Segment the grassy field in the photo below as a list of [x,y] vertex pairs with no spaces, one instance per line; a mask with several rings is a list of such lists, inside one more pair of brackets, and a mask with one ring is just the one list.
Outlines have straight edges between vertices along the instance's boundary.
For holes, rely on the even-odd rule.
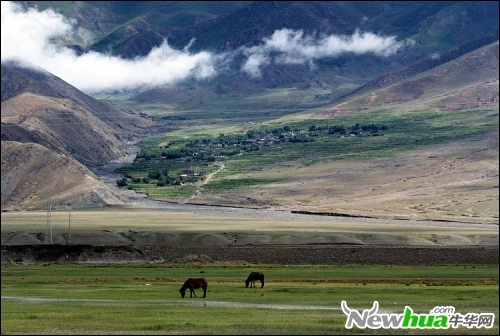
[[[210,186],[210,192],[216,192],[220,189],[240,188],[242,183],[228,186],[227,180],[233,175],[257,171],[262,167],[270,166],[279,162],[297,161],[300,166],[310,166],[319,162],[323,164],[328,161],[353,160],[364,162],[378,158],[393,158],[408,152],[470,138],[498,129],[497,111],[483,110],[475,111],[475,119],[466,123],[462,120],[469,120],[471,111],[456,112],[452,114],[438,114],[425,111],[413,111],[401,114],[381,109],[372,111],[369,117],[361,113],[354,113],[331,120],[327,119],[309,119],[305,121],[292,121],[255,126],[253,129],[241,130],[237,133],[224,133],[223,128],[216,134],[204,133],[198,129],[196,135],[189,131],[184,131],[142,141],[139,145],[141,149],[133,166],[120,168],[119,172],[132,177],[146,178],[150,172],[168,170],[168,179],[172,179],[188,165],[197,171],[210,170],[210,159],[222,161],[227,168],[220,176],[226,178],[223,183],[218,184],[214,181]],[[132,188],[149,192],[158,181],[158,178],[151,178],[148,183],[129,181]],[[273,177],[262,180],[255,178],[242,182],[249,185],[274,182],[278,177]],[[168,194],[169,186],[158,188]],[[228,148],[236,152],[227,156]],[[448,127],[451,122],[455,127]]]
[[[404,329],[362,329],[357,327],[346,329],[347,316],[341,311],[341,301],[345,300],[349,308],[361,311],[372,308],[375,300],[379,302],[379,313],[401,314],[407,305],[417,314],[426,314],[436,306],[453,306],[456,313],[495,314],[494,326],[490,328],[455,328],[432,330],[435,334],[498,334],[498,265],[465,265],[428,267],[362,266],[295,266],[291,267],[267,265],[234,266],[148,265],[108,266],[96,265],[74,266],[50,265],[2,265],[2,334],[266,334],[428,334],[430,330]],[[179,289],[186,277],[205,277],[209,284],[206,298],[201,298],[201,290],[197,291],[198,297],[181,299]],[[262,271],[266,276],[265,288],[245,288],[244,281],[252,270]]]
[[[293,266],[258,264],[232,264],[209,265],[192,264],[64,265],[47,263],[35,265],[2,265],[2,334],[253,334],[428,334],[429,330],[407,329],[347,329],[345,325],[347,318],[340,306],[343,299],[351,309],[357,309],[360,313],[378,301],[381,313],[402,314],[407,305],[417,314],[426,314],[436,306],[453,306],[458,314],[498,314],[498,264],[482,265],[411,266],[357,265],[338,266],[332,265]],[[443,238],[443,244],[449,243],[452,236],[498,238],[498,226],[492,225],[413,222],[320,216],[291,218],[287,215],[280,219],[283,213],[259,212],[259,216],[219,209],[196,211],[194,207],[191,211],[106,209],[83,211],[55,211],[50,215],[55,237],[68,235],[70,217],[74,241],[79,233],[87,243],[99,244],[103,233],[118,232],[191,232],[198,237],[205,233],[241,232],[257,238],[266,235],[324,235],[350,232],[359,237],[395,235]],[[12,232],[26,232],[43,237],[46,227],[47,213],[42,211],[2,213],[2,240]],[[180,298],[179,288],[187,277],[205,277],[209,283],[207,298]],[[469,328],[431,330],[439,334],[498,334],[498,323],[496,319],[493,328]],[[244,281],[252,270],[262,271],[266,276],[265,288],[245,288]]]
[[[145,193],[151,198],[182,203],[187,202],[228,206],[267,207],[341,213],[382,218],[398,218],[428,220],[451,220],[481,223],[498,223],[498,109],[493,107],[459,111],[437,113],[433,110],[402,105],[396,107],[371,109],[325,119],[312,113],[308,117],[296,118],[289,116],[269,121],[245,123],[239,128],[217,125],[198,127],[189,127],[154,138],[150,138],[139,143],[141,150],[133,164],[119,169],[129,188]],[[194,172],[194,176],[182,174],[187,170]]]
[[[187,183],[181,187],[159,187],[152,183],[129,184],[161,200],[245,207],[263,207],[283,210],[277,218],[273,212],[253,216],[227,210],[171,210],[95,209],[87,211],[52,211],[50,221],[55,237],[65,245],[71,232],[74,244],[78,235],[85,243],[99,245],[104,232],[121,237],[121,233],[165,232],[172,233],[245,233],[249,244],[259,244],[259,236],[301,235],[305,238],[328,238],[332,235],[347,235],[363,242],[375,241],[383,245],[389,242],[425,241],[432,245],[498,244],[498,109],[435,113],[403,110],[400,114],[375,109],[368,120],[355,113],[335,120],[335,124],[375,123],[388,126],[383,135],[372,136],[316,137],[314,142],[280,143],[217,161],[205,168],[212,178],[201,183]],[[138,265],[46,265],[2,265],[2,334],[376,334],[428,334],[430,330],[408,329],[348,329],[345,325],[347,318],[341,308],[342,300],[361,313],[379,302],[381,314],[401,314],[407,305],[417,314],[427,314],[436,306],[452,307],[460,314],[496,314],[493,328],[445,328],[431,331],[438,334],[498,334],[498,265],[454,265],[430,267],[368,266],[293,266],[277,265],[173,266],[164,264]],[[144,177],[161,166],[173,173],[182,166],[167,166],[160,154],[176,140],[184,146],[201,137],[219,138],[222,132],[229,134],[231,127],[193,128],[141,144],[159,156],[123,170],[134,177]],[[48,219],[46,211],[2,212],[2,242],[18,232],[43,239]],[[186,277],[203,276],[209,281],[208,298],[180,298],[179,289]],[[323,125],[321,120],[299,121],[284,119],[255,127],[245,124],[245,131],[288,127],[304,130]],[[370,218],[324,216],[292,218],[289,211],[296,209],[366,216]],[[267,281],[264,288],[245,288],[243,282],[251,270],[264,271]],[[188,166],[196,167],[193,159]]]

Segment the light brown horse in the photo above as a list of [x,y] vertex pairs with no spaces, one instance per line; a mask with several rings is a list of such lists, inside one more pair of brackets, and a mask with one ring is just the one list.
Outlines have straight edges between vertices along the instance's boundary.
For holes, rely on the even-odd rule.
[[196,297],[195,289],[203,288],[203,298],[205,298],[208,284],[206,280],[203,278],[188,278],[184,283],[180,290],[181,296],[183,298],[185,297],[186,291],[189,287],[190,293],[190,297],[192,298],[194,293],[194,297]]
[[248,289],[249,286],[255,288],[255,281],[259,280],[261,283],[261,288],[265,287],[264,286],[264,274],[260,272],[251,272],[247,279],[246,278],[245,284]]

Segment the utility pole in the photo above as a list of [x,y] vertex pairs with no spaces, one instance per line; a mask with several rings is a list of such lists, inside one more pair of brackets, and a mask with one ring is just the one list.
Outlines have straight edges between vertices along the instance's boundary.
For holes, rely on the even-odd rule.
[[70,245],[71,243],[71,215],[69,210],[69,234],[68,241]]
[[52,236],[51,217],[51,197],[49,197],[47,205],[47,219],[46,230],[45,243],[48,244],[52,244]]

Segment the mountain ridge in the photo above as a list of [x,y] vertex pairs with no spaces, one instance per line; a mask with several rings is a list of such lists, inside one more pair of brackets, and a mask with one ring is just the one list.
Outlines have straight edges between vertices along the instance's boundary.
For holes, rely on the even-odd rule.
[[1,128],[2,154],[2,209],[42,209],[48,198],[53,197],[54,205],[83,207],[94,206],[101,207],[107,204],[121,204],[122,202],[113,190],[99,180],[90,169],[127,155],[127,143],[138,139],[157,128],[151,119],[124,112],[84,94],[59,78],[45,71],[26,68],[13,63],[2,63],[1,70],[2,79]]
[[[230,50],[257,43],[274,27],[264,13],[288,13],[282,19],[313,17],[310,31],[327,24],[329,17],[346,13],[324,34],[353,32],[362,13],[373,13],[366,26],[387,34],[396,32],[399,23],[405,20],[420,24],[400,27],[404,38],[412,37],[421,48],[414,56],[407,50],[386,59],[380,59],[372,55],[347,55],[337,58],[318,60],[316,68],[300,64],[284,65],[273,64],[263,72],[261,79],[249,79],[236,70],[211,80],[197,82],[191,79],[174,85],[135,88],[130,91],[115,90],[89,95],[48,72],[35,70],[12,63],[2,63],[2,210],[43,209],[47,198],[52,197],[55,206],[80,208],[122,205],[123,201],[110,186],[105,186],[91,170],[132,153],[126,148],[141,139],[173,130],[192,129],[197,132],[221,122],[236,127],[295,119],[325,118],[328,122],[337,116],[374,109],[394,109],[394,114],[423,110],[432,113],[471,111],[469,115],[450,121],[449,126],[460,125],[476,118],[480,109],[488,109],[480,118],[498,124],[498,51],[498,31],[491,31],[491,15],[486,12],[499,4],[482,3],[413,3],[407,10],[402,2],[369,4],[365,2],[355,4],[310,2],[235,4],[224,12],[220,9],[188,15],[184,6],[176,18],[193,17],[194,24],[185,24],[177,43],[182,44],[192,37],[187,32],[197,33],[206,29],[205,45]],[[472,217],[478,220],[498,220],[498,174],[498,131],[486,127],[483,133],[387,159],[382,158],[350,167],[337,162],[304,165],[298,160],[281,164],[271,164],[248,176],[236,174],[230,178],[255,179],[284,174],[290,179],[248,187],[242,191],[226,190],[217,195],[199,193],[188,199],[193,203],[248,207],[268,207],[294,211],[333,212],[364,216],[435,216],[440,219],[455,206],[461,214],[457,218]],[[99,36],[105,50],[122,43],[128,57],[142,56],[159,32],[156,27],[163,13],[144,15],[149,9],[135,2],[136,15],[128,11],[126,23],[117,19],[126,8],[115,2],[116,13],[110,13],[103,4],[78,3],[72,16],[81,16],[81,7],[101,14],[95,17],[98,27],[109,27]],[[241,31],[226,34],[234,39],[228,46],[226,37],[214,42],[208,36],[216,36],[214,27],[236,28],[237,23],[223,24],[237,13],[253,13],[251,22],[267,22],[267,27],[244,26]],[[446,18],[455,25],[459,17],[465,20],[459,33],[440,27],[438,17]],[[367,180],[365,186],[349,182],[352,171],[359,171],[358,180],[380,173],[378,180]],[[429,56],[428,51],[448,34],[454,35],[439,47],[439,57]],[[55,187],[54,180],[73,175],[74,179]],[[72,44],[73,48],[86,52],[93,46]],[[460,41],[457,37],[465,26],[471,29]],[[408,176],[414,166],[422,166],[422,170]],[[57,171],[47,162],[51,161],[60,162]],[[128,29],[128,35],[122,35],[116,29]],[[486,23],[473,22],[472,18],[483,18]],[[398,14],[389,22],[383,22],[390,19],[387,13]],[[443,201],[449,197],[454,200],[452,205]],[[468,190],[470,185],[472,197],[460,190]],[[305,19],[297,19],[297,30]],[[142,35],[145,44],[136,44]],[[321,12],[326,17],[318,23]],[[404,189],[391,189],[393,185]],[[29,160],[39,158],[39,163]]]

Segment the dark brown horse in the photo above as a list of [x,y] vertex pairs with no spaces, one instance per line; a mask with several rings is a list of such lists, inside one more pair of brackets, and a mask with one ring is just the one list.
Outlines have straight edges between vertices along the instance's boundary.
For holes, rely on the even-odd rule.
[[247,279],[246,278],[245,284],[248,289],[249,286],[255,288],[255,281],[259,280],[261,283],[261,288],[265,287],[264,286],[264,274],[259,272],[251,272]]
[[203,288],[203,298],[205,298],[208,284],[206,280],[203,278],[188,278],[184,283],[180,290],[181,296],[183,298],[185,297],[186,291],[189,287],[190,293],[190,297],[192,298],[194,293],[194,297],[196,297],[195,289]]

